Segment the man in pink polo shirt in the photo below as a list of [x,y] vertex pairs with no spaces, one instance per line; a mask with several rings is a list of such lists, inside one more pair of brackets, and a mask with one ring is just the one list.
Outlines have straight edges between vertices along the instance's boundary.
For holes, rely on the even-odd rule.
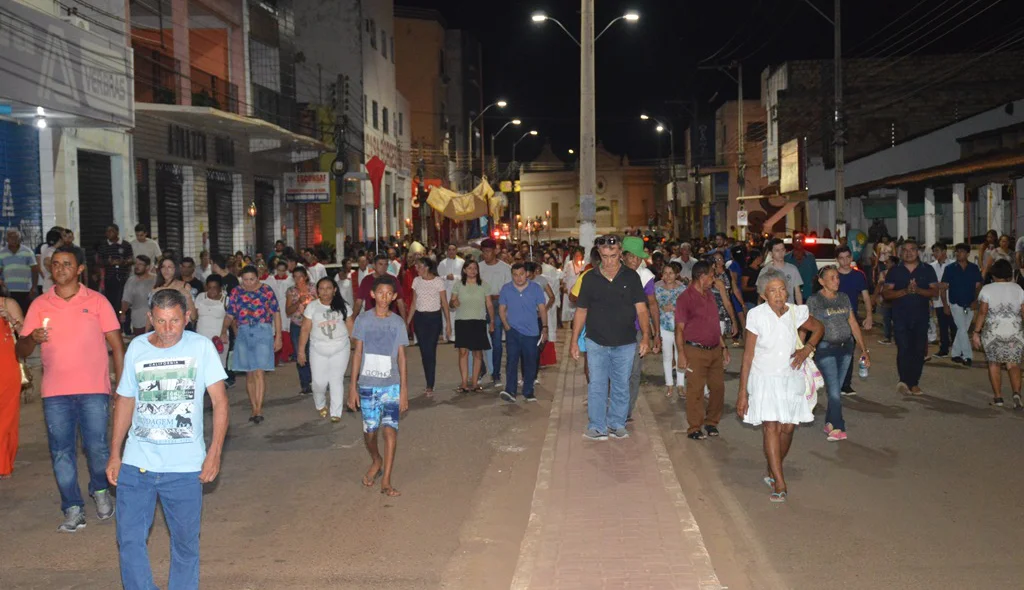
[[109,493],[105,470],[110,453],[107,433],[111,387],[107,350],[108,344],[112,351],[115,379],[119,380],[123,366],[124,346],[117,317],[107,298],[78,282],[78,274],[84,270],[84,261],[76,249],[64,246],[55,250],[51,258],[53,288],[33,301],[27,311],[17,347],[18,356],[28,357],[38,345],[41,349],[43,372],[41,392],[53,468],[60,494],[65,519],[57,531],[74,532],[85,526],[84,504],[80,491],[77,472],[77,424],[80,430],[90,475],[89,492],[95,501],[97,518],[104,521],[113,515],[114,505]]

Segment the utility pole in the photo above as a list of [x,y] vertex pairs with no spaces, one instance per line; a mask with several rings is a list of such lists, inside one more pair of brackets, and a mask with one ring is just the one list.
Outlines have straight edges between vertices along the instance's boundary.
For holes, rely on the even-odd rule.
[[594,0],[581,0],[581,75],[580,98],[581,103],[580,124],[580,177],[580,215],[579,242],[586,252],[590,253],[596,234],[596,138],[595,107],[594,28]]
[[834,121],[835,196],[836,200],[836,232],[838,238],[846,235],[844,169],[845,123],[843,119],[842,107],[843,97],[841,23],[841,0],[834,0]]
[[[737,140],[738,144],[737,151],[737,160],[738,210],[744,210],[745,208],[745,150],[744,101],[743,76],[742,63],[736,62],[737,72],[738,98],[737,115]],[[737,219],[732,221],[737,225],[740,240],[746,240],[746,226],[740,226]],[[728,226],[728,222],[724,225]]]
[[468,156],[467,160],[468,164],[469,176],[466,186],[470,187],[473,183],[473,118],[470,114],[468,118],[467,138],[468,142],[467,144]]

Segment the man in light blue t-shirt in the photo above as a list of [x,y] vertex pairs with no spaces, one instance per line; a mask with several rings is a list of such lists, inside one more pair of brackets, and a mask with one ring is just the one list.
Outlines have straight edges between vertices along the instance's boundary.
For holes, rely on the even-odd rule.
[[[147,550],[147,540],[154,516],[155,500],[160,499],[170,534],[171,560],[168,588],[199,588],[199,544],[202,504],[202,485],[215,479],[219,471],[223,445],[228,425],[228,402],[225,391],[226,374],[211,339],[186,330],[188,304],[184,295],[177,290],[162,290],[152,296],[148,314],[155,331],[134,339],[127,350],[114,413],[110,457],[106,471],[109,482],[117,487],[117,535],[122,583],[125,588],[155,588]],[[203,391],[208,392],[212,402],[214,424],[209,452],[203,442]],[[127,435],[122,459],[121,449]]]
[[[536,401],[533,391],[539,360],[539,351],[538,344],[546,340],[547,331],[546,320],[547,314],[545,293],[538,284],[530,281],[524,263],[517,263],[511,267],[512,281],[504,284],[499,291],[499,316],[506,334],[506,342],[508,349],[506,373],[506,388],[498,394],[502,400],[511,403],[516,401],[520,359],[523,366],[523,397],[528,402]],[[541,324],[537,325],[540,317]]]

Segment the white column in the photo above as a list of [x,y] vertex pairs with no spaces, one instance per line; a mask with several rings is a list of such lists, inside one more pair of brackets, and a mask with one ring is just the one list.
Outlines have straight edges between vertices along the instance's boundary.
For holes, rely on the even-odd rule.
[[863,196],[859,196],[848,200],[846,204],[846,218],[848,226],[848,231],[854,229],[866,232],[867,227],[864,222],[863,211]]
[[988,229],[993,229],[1001,236],[1004,231],[1002,197],[1002,185],[997,183],[990,183],[986,186],[988,215],[987,216],[988,222]]
[[953,240],[956,245],[965,241],[965,183],[955,183],[952,188],[952,206],[953,228]]
[[[54,153],[53,144],[54,140],[52,127],[39,131],[39,162],[40,184],[42,216],[42,231],[47,231],[51,227],[57,224],[58,220],[56,204]],[[77,230],[77,219],[73,220],[69,218],[66,225]]]
[[247,217],[243,194],[242,175],[237,173],[232,175],[232,213],[233,225],[232,246],[234,251],[245,251],[245,224],[247,221]]
[[929,248],[937,242],[936,221],[936,214],[934,189],[926,187],[924,201],[924,247]]
[[900,188],[897,192],[897,237],[908,238],[908,228],[909,224],[908,217],[908,192]]

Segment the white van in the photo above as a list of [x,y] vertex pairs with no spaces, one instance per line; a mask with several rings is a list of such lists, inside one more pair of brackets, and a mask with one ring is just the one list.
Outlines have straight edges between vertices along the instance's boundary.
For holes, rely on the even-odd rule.
[[[829,265],[836,265],[836,250],[839,245],[838,240],[830,238],[809,237],[805,237],[803,242],[805,250],[814,256],[818,270]],[[793,242],[792,238],[784,238],[784,243],[788,254],[793,250]]]

